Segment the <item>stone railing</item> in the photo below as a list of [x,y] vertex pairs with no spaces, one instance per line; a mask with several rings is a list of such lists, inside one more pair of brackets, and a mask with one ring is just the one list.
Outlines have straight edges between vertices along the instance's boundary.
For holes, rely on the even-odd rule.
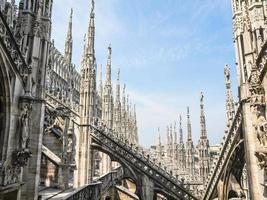
[[138,169],[152,179],[155,183],[159,185],[174,196],[179,199],[187,199],[189,200],[194,199],[198,199],[192,195],[189,191],[184,188],[183,182],[179,181],[177,175],[175,178],[171,172],[167,172],[165,168],[155,162],[155,160],[151,160],[149,155],[145,156],[143,151],[139,150],[138,146],[134,146],[133,144],[129,144],[128,140],[123,141],[118,134],[107,128],[99,121],[95,119],[94,125],[90,126],[92,130],[91,133],[93,140],[100,145],[105,147],[111,152],[118,157],[122,158],[131,165]]
[[113,171],[102,176],[96,180],[94,181],[96,182],[82,187],[76,190],[62,199],[63,200],[91,200],[89,199],[95,200],[99,200],[103,194],[118,183],[118,181],[122,180],[124,173],[122,167],[119,167]]
[[204,200],[208,200],[212,198],[211,197],[215,189],[222,174],[226,167],[227,161],[229,158],[230,160],[230,155],[235,145],[237,138],[239,137],[242,120],[241,105],[239,105],[239,106],[236,113],[228,132],[227,133],[223,139],[222,145],[220,149],[220,154],[218,158],[214,161],[214,164],[211,170],[211,172],[209,178],[206,183],[204,187],[204,191],[203,198]]
[[27,65],[18,45],[6,21],[4,16],[0,10],[0,42],[4,48],[7,53],[7,55],[13,62],[15,66],[14,67],[14,68],[18,74],[19,74],[22,79],[23,83],[26,85],[27,78],[28,76],[31,72],[31,67]]

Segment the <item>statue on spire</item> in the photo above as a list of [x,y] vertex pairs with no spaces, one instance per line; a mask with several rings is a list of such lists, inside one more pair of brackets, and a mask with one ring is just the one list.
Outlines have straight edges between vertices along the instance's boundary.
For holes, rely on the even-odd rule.
[[200,94],[200,99],[201,105],[203,105],[204,99],[204,95],[202,91]]
[[73,8],[71,8],[70,18],[70,22],[72,20],[73,16]]
[[118,68],[117,75],[117,80],[119,83],[120,75],[120,68]]
[[230,70],[227,64],[226,64],[224,68],[225,82],[228,83],[230,82]]
[[110,43],[108,49],[108,54],[111,55],[112,54],[112,50],[111,45]]
[[93,0],[91,2],[91,14],[93,14],[95,6],[95,1]]

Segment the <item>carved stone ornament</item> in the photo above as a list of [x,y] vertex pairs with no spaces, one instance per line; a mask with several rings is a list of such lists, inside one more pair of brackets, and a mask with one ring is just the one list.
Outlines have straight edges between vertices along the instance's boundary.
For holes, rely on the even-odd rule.
[[55,126],[59,127],[62,131],[63,130],[64,124],[64,119],[70,115],[70,110],[63,107],[51,108],[46,106],[45,111],[45,118],[44,127],[45,133],[51,132],[49,131]]
[[251,64],[251,68],[250,87],[250,96],[251,94],[250,101],[251,107],[256,116],[256,121],[254,125],[256,131],[257,137],[259,141],[261,146],[266,147],[267,147],[267,121],[265,115],[265,111],[266,107],[265,102],[265,93],[264,89],[261,84],[260,77],[260,72],[254,62],[253,64],[249,63]]
[[257,157],[257,163],[260,169],[266,169],[267,167],[267,152],[255,152],[255,156]]
[[21,172],[21,168],[27,165],[29,159],[32,155],[31,151],[28,149],[24,149],[22,150],[14,150],[12,153],[12,154],[0,167],[1,170],[4,178],[3,183],[5,185],[16,183],[20,181],[19,179]]

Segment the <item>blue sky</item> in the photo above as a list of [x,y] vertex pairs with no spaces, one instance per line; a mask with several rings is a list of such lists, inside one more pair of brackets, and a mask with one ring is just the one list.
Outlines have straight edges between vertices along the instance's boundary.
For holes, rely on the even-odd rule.
[[[118,66],[121,70],[121,83],[126,83],[131,101],[137,105],[137,112],[140,143],[145,146],[153,145],[157,139],[157,127],[161,127],[161,134],[164,139],[167,124],[179,119],[179,114],[183,115],[183,122],[184,134],[186,129],[186,107],[190,105],[193,137],[196,145],[200,132],[199,115],[200,111],[199,102],[200,91],[204,91],[205,99],[205,107],[208,135],[211,144],[219,143],[223,137],[225,124],[225,90],[223,70],[224,64],[228,63],[231,67],[234,91],[236,91],[235,57],[232,39],[232,28],[230,0],[194,0],[188,1],[175,0],[95,0],[96,10],[96,56],[98,65],[102,64],[105,69],[107,54],[107,48],[110,42],[112,46],[112,71],[114,79]],[[56,47],[63,52],[70,10],[74,9],[73,29],[74,43],[73,61],[79,70],[84,35],[87,31],[89,14],[89,1],[81,0],[56,0],[54,3],[52,36],[55,40]]]

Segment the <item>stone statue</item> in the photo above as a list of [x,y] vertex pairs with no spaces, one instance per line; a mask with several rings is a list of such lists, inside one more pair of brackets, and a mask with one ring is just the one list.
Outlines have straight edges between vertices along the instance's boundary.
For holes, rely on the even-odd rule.
[[200,100],[202,103],[204,99],[204,95],[203,92],[201,92],[200,96]]
[[267,123],[266,119],[262,116],[261,115],[258,119],[258,125],[256,127],[257,133],[257,137],[260,142],[261,145],[265,147],[267,146]]
[[224,73],[226,81],[226,82],[230,82],[230,72],[228,67],[227,64],[224,70]]
[[21,116],[20,115],[21,127],[21,138],[22,140],[21,145],[22,149],[28,148],[29,134],[29,113],[30,115],[31,105],[29,104],[25,104],[22,109]]

